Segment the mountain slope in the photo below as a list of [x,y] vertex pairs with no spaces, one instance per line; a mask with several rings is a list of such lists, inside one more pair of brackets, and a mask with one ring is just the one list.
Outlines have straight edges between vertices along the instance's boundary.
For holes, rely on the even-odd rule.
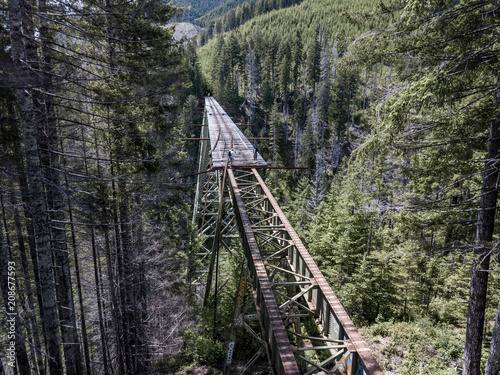
[[[305,0],[297,5],[268,12],[253,18],[233,31],[239,40],[248,40],[257,32],[266,39],[272,34],[278,35],[283,40],[291,40],[293,35],[299,32],[306,48],[312,39],[319,25],[324,31],[328,38],[334,38],[338,36],[342,38],[359,36],[367,30],[367,26],[361,26],[357,22],[352,22],[353,14],[372,11],[377,7],[377,3],[365,0],[342,0],[334,2],[330,0]],[[199,55],[204,73],[210,76],[209,69],[214,57],[215,40],[211,40],[208,44],[199,49]],[[374,19],[368,27],[370,29],[375,29],[379,27],[378,20]]]
[[182,18],[183,21],[192,21],[196,19],[201,17],[212,10],[230,1],[231,0],[173,0],[173,5],[184,8],[184,14]]
[[207,13],[195,20],[195,22],[201,25],[206,25],[211,22],[213,22],[218,18],[222,17],[225,14],[231,10],[236,8],[242,4],[246,2],[250,3],[251,2],[255,2],[255,0],[230,0],[223,2],[218,6],[208,11]]

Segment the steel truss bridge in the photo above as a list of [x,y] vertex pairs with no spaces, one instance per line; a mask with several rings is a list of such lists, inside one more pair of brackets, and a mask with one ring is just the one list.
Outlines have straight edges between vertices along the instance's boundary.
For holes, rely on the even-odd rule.
[[[379,375],[383,372],[363,339],[261,177],[257,169],[268,167],[266,163],[216,100],[206,96],[198,164],[198,172],[193,220],[198,226],[203,249],[198,255],[198,271],[193,282],[205,306],[213,305],[215,325],[217,310],[223,298],[231,298],[235,301],[232,323],[226,337],[219,338],[228,342],[224,373],[244,373],[257,360],[265,355],[274,374],[318,374]],[[248,352],[249,347],[254,349],[253,356],[249,355],[246,364],[235,369],[233,358],[239,350]],[[235,150],[231,161],[228,155],[230,149]],[[249,337],[255,342],[248,346]]]

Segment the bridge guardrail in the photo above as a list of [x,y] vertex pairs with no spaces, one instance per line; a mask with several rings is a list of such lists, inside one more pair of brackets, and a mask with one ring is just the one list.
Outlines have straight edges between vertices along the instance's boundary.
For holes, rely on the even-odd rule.
[[292,241],[293,245],[289,247],[289,266],[295,272],[303,276],[311,278],[318,287],[312,289],[305,294],[306,299],[314,305],[318,320],[322,326],[324,336],[334,340],[345,340],[350,354],[347,360],[348,373],[354,375],[382,375],[383,372],[369,348],[331,288],[297,234],[272,195],[257,170],[253,169],[253,173],[258,184],[259,193],[266,197],[265,205],[266,211],[277,213],[272,217],[276,226],[280,225],[285,228],[281,231],[283,239]]

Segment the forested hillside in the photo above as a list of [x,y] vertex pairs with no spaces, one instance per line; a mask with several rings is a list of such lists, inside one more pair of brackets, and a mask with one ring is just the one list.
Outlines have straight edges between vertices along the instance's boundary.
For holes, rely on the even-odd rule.
[[215,8],[196,20],[196,22],[207,27],[215,29],[216,32],[228,31],[237,27],[249,20],[274,10],[276,10],[289,7],[296,4],[298,4],[303,0],[252,0],[248,1],[240,0],[231,0]]
[[[254,136],[269,136],[272,140],[260,146],[264,156],[276,166],[308,167],[307,172],[274,170],[267,173],[267,183],[285,206],[289,217],[355,322],[380,335],[376,340],[391,340],[393,346],[380,349],[384,367],[397,373],[414,374],[416,365],[425,374],[453,373],[462,368],[466,374],[498,374],[500,329],[498,311],[500,290],[497,207],[499,106],[498,49],[498,2],[473,0],[432,2],[394,1],[381,4],[363,1],[304,1],[297,5],[258,16],[236,28],[223,24],[203,39],[198,52],[203,72],[208,77],[213,95],[246,112]],[[414,322],[403,329],[414,332],[402,340],[387,322]],[[428,343],[414,342],[410,337],[418,332],[428,332]],[[418,350],[434,353],[423,359]],[[447,344],[442,343],[442,334],[449,336]]]
[[175,6],[183,8],[182,19],[184,21],[188,21],[190,22],[205,15],[205,14],[218,7],[225,3],[232,1],[230,0],[172,0],[172,2]]

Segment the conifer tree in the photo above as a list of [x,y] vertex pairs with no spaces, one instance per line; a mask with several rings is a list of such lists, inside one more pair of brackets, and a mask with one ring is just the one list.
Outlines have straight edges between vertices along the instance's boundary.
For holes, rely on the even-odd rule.
[[291,77],[293,89],[296,90],[301,77],[304,59],[304,54],[302,36],[299,30],[296,30],[295,34],[293,35],[291,44],[292,48],[292,54],[293,69],[291,73]]
[[258,79],[257,64],[255,55],[249,45],[248,51],[245,58],[245,72],[246,78],[245,97],[248,103],[250,112],[249,121],[250,124],[253,124],[257,93],[257,85]]
[[[128,4],[110,1],[103,5],[85,1],[72,5],[71,12],[60,3],[9,1],[10,47],[1,51],[9,51],[14,74],[10,83],[15,91],[19,117],[13,116],[22,137],[9,146],[23,151],[24,160],[12,153],[12,162],[17,164],[10,194],[22,196],[26,214],[21,218],[17,205],[9,214],[14,216],[18,242],[13,248],[21,260],[26,286],[24,292],[32,313],[30,332],[27,325],[19,325],[21,339],[33,340],[29,365],[34,372],[55,374],[108,373],[149,373],[151,335],[147,338],[149,292],[146,279],[143,251],[148,246],[140,220],[152,212],[137,197],[142,194],[149,200],[158,191],[136,188],[146,185],[149,178],[159,171],[159,153],[155,146],[165,137],[169,116],[164,111],[166,106],[174,107],[175,100],[161,97],[180,82],[179,55],[173,44],[171,30],[158,26],[174,14],[173,6],[151,1]],[[96,272],[85,274],[95,286],[82,293],[81,273],[93,268]],[[90,359],[87,337],[93,335],[96,356]],[[85,320],[90,315],[98,320],[99,332]],[[97,243],[106,247],[106,260],[99,256]],[[37,285],[37,302],[31,295],[29,284]],[[76,301],[72,298],[78,295],[80,319],[77,323]],[[25,240],[32,250],[31,259],[27,260]],[[43,343],[38,339],[37,320],[40,324]],[[92,316],[96,295],[98,312]],[[80,260],[94,259],[81,267]],[[2,107],[2,129],[6,124]],[[108,272],[104,271],[101,262],[108,266]]]
[[[459,2],[447,1],[434,4],[411,1],[404,7],[402,17],[392,30],[375,37],[378,49],[374,49],[374,40],[370,38],[371,45],[365,44],[363,57],[389,60],[386,64],[395,65],[401,79],[412,82],[401,89],[387,106],[391,108],[387,123],[397,147],[411,160],[412,166],[408,171],[415,183],[416,198],[413,208],[425,212],[438,211],[441,215],[436,221],[447,222],[449,217],[459,217],[463,224],[463,233],[470,234],[460,239],[474,256],[471,279],[466,341],[464,355],[464,375],[479,375],[487,293],[490,259],[498,192],[493,180],[499,175],[497,159],[500,153],[498,133],[498,101],[495,94],[498,86],[498,70],[492,59],[495,49],[492,34],[482,30],[490,30],[497,24],[498,16],[490,12],[498,7],[495,1],[470,1]],[[474,196],[451,205],[444,203],[452,201],[454,195],[465,196],[467,190],[478,192]],[[471,234],[467,224],[471,218],[469,209],[478,213],[474,220],[476,228],[475,235]],[[409,142],[421,146],[425,145],[425,150],[411,147],[405,151],[400,142]],[[419,177],[417,169],[432,170],[432,178]],[[478,174],[482,176],[479,184],[470,176]],[[477,161],[481,158],[485,160],[482,169]],[[414,56],[410,62],[405,58],[410,55]],[[394,37],[382,41],[389,34]]]
[[315,168],[315,146],[316,144],[314,135],[313,124],[309,117],[305,127],[304,132],[302,137],[300,162],[300,166],[307,167],[311,176],[314,172]]
[[312,86],[313,98],[315,97],[316,88],[316,84],[319,82],[321,70],[320,68],[321,56],[321,44],[322,32],[319,24],[316,29],[315,33],[312,39],[309,44],[307,55],[307,59],[308,79],[311,86]]
[[280,113],[278,103],[274,103],[270,117],[270,127],[269,131],[270,131],[272,157],[275,162],[279,159],[282,160],[279,156],[281,153],[281,148],[283,144],[283,124],[282,117]]
[[314,215],[314,212],[310,204],[311,196],[311,187],[309,183],[309,179],[305,176],[302,176],[293,190],[291,194],[289,203],[286,209],[286,217],[287,217],[301,239],[305,241],[311,225],[311,219]]

